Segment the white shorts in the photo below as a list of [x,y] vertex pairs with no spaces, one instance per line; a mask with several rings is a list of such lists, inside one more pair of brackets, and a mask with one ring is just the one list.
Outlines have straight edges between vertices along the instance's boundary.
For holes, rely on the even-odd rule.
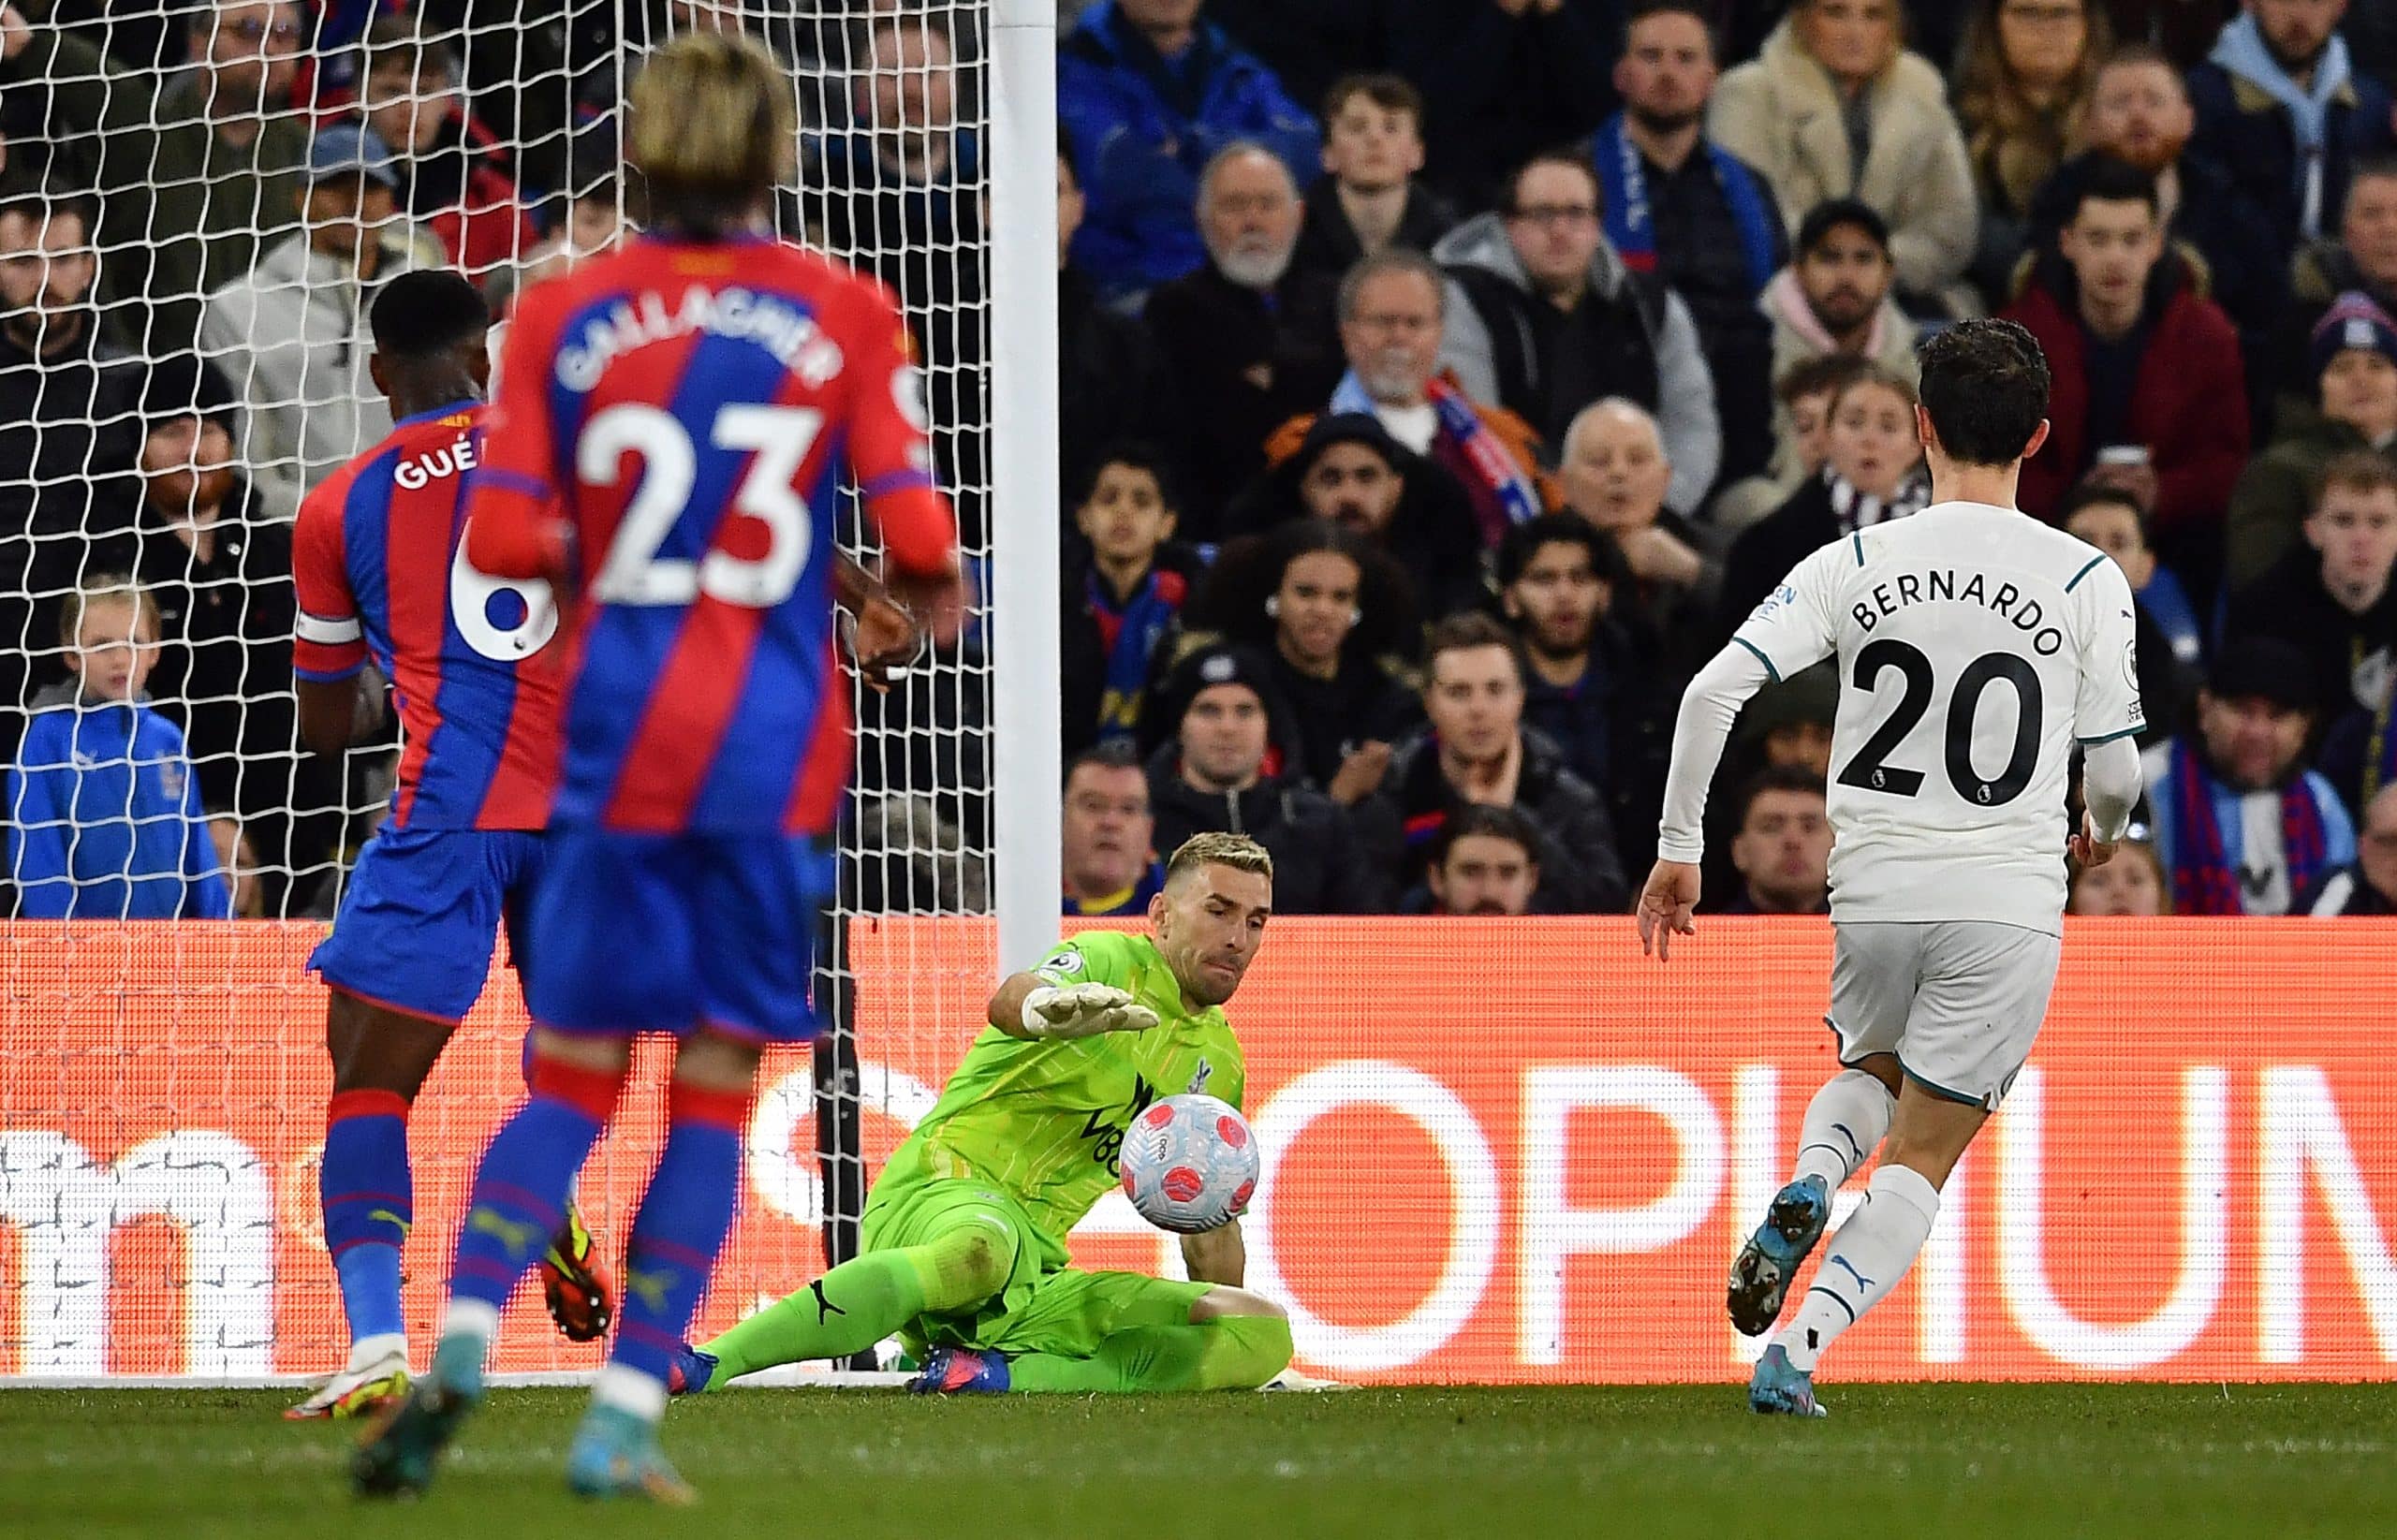
[[1841,1062],[1852,1067],[1871,1054],[1894,1054],[1907,1077],[1942,1097],[1995,1110],[2029,1054],[2051,994],[2060,957],[2060,937],[2037,931],[1990,921],[1879,922],[1836,923],[1829,1024],[1839,1038]]

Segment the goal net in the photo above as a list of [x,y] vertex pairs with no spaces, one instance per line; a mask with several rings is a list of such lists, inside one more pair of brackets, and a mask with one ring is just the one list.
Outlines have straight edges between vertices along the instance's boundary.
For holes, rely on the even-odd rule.
[[[9,783],[5,1041],[0,1043],[0,1376],[258,1378],[333,1368],[346,1343],[316,1210],[328,1069],[321,993],[304,966],[391,791],[399,735],[388,724],[336,764],[300,749],[291,671],[290,521],[301,495],[390,427],[367,369],[373,295],[395,271],[444,264],[468,272],[504,317],[510,295],[612,244],[640,222],[640,187],[621,169],[625,90],[649,47],[691,28],[746,30],[790,62],[800,106],[799,175],[775,201],[778,232],[840,254],[898,292],[925,369],[940,474],[956,496],[978,592],[991,593],[989,14],[987,0],[868,7],[835,0],[424,0],[406,7],[202,0],[186,23],[80,0],[20,2],[0,66],[0,715]],[[992,961],[884,917],[988,917],[993,908],[989,603],[878,693],[860,690],[857,794],[845,822],[842,900],[816,948],[825,1042],[771,1056],[750,1139],[741,1219],[699,1325],[718,1329],[852,1247],[866,1177],[925,1105],[981,1006]],[[427,1342],[473,1162],[521,1089],[522,997],[496,959],[488,989],[417,1104],[410,1124],[418,1224],[405,1251],[410,1336]],[[663,1129],[654,1065],[581,1180],[581,1198],[611,1252],[620,1245]],[[499,1369],[548,1372],[596,1367],[598,1351],[557,1341],[535,1306],[510,1312]],[[521,599],[467,579],[451,586],[461,627],[521,623]],[[859,996],[903,978],[905,1009],[879,1009],[861,1042]],[[844,962],[860,935],[876,973],[862,978]],[[871,562],[870,535],[850,517],[844,543]],[[229,902],[232,924],[188,918]]]

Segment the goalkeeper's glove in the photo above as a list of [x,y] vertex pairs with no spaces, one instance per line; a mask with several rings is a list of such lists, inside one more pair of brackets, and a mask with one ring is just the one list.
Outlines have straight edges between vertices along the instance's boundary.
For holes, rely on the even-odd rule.
[[1129,992],[1103,984],[1088,983],[1071,986],[1037,988],[1026,997],[1020,1016],[1025,1034],[1034,1039],[1078,1040],[1105,1033],[1144,1031],[1159,1024],[1155,1012],[1136,1003]]

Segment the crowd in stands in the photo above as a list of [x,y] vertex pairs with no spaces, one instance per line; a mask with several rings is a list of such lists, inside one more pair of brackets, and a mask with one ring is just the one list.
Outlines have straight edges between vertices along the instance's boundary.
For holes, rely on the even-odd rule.
[[[1944,324],[1995,314],[2030,329],[2054,370],[2051,439],[2024,469],[2020,502],[2120,563],[2137,595],[2151,794],[2133,858],[2075,880],[2081,913],[2391,913],[2397,885],[2397,11],[2321,0],[1065,0],[1057,69],[1066,909],[1117,915],[1146,904],[1162,850],[1203,829],[1250,832],[1275,853],[1285,913],[1618,913],[1652,858],[1673,716],[1684,683],[1808,550],[1929,501],[1915,426],[1916,344]],[[291,751],[287,518],[304,491],[389,425],[366,374],[365,306],[393,272],[456,265],[505,309],[516,289],[625,237],[640,201],[615,163],[619,83],[655,28],[761,24],[713,0],[497,7],[467,0],[196,0],[170,19],[116,0],[8,0],[0,8],[0,671],[19,910],[205,914],[299,911],[324,895],[358,788]],[[954,7],[914,0],[824,0],[768,27],[801,70],[808,142],[781,227],[846,257],[900,293],[928,367],[938,449],[971,543],[989,532],[985,234],[981,50]],[[861,768],[856,903],[975,905],[992,818],[986,770],[963,746],[1003,712],[964,670],[912,669],[860,707],[890,749]],[[1826,908],[1824,791],[1837,682],[1821,669],[1774,686],[1749,707],[1712,804],[1710,911],[1806,914]],[[119,833],[81,832],[103,802]]]

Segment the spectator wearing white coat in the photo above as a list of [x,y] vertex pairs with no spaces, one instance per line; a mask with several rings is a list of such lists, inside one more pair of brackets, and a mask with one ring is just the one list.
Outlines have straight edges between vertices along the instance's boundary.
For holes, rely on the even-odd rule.
[[373,342],[367,319],[375,293],[397,273],[444,263],[437,241],[394,215],[395,177],[387,150],[372,130],[344,123],[320,131],[311,147],[308,180],[301,196],[304,227],[265,250],[254,271],[210,294],[201,323],[202,350],[240,389],[245,407],[239,454],[272,511],[287,517],[306,491],[390,432],[392,420],[367,371]]
[[1903,47],[1899,0],[1800,0],[1765,42],[1758,57],[1726,73],[1713,96],[1707,137],[1762,173],[1772,186],[1786,219],[1794,223],[1826,198],[1854,197],[1879,211],[1890,225],[1898,287],[1917,305],[1970,314],[1975,300],[1960,281],[1976,249],[1979,209],[1967,149],[1938,68]]
[[1468,220],[1436,243],[1431,256],[1446,270],[1448,287],[1439,360],[1475,403],[1504,406],[1525,418],[1547,442],[1559,445],[1575,418],[1594,402],[1614,396],[1634,402],[1655,416],[1674,474],[1666,502],[1679,511],[1696,511],[1714,479],[1723,450],[1714,386],[1689,307],[1653,272],[1633,271],[1601,233],[1601,187],[1585,155],[1537,155],[1511,179],[1506,210]]

